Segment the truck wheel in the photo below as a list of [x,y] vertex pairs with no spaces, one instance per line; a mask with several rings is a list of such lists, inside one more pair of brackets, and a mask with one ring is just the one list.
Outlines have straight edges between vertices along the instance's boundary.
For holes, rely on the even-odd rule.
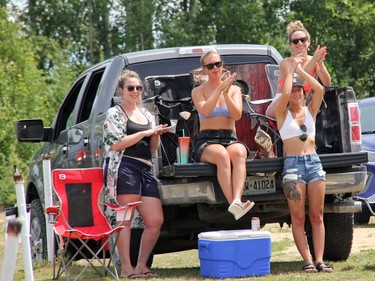
[[355,213],[354,216],[354,223],[357,224],[368,224],[370,220],[371,214],[368,208],[365,204],[362,204],[362,212],[360,213]]
[[[353,231],[354,225],[353,214],[324,214],[325,234],[325,247],[323,259],[333,261],[343,261],[347,260],[350,254],[353,240]],[[314,260],[315,259],[315,255],[313,246],[311,225],[307,217],[306,220],[306,233],[311,254]]]
[[43,208],[39,199],[34,199],[30,205],[30,237],[31,253],[33,264],[47,260],[47,249],[46,228],[45,217]]
[[[143,233],[143,229],[141,228],[132,228],[131,231],[130,253],[130,257],[132,266],[135,267],[137,263],[139,250],[140,246],[141,237]],[[147,262],[147,266],[150,268],[152,267],[153,259],[154,255],[152,252]]]

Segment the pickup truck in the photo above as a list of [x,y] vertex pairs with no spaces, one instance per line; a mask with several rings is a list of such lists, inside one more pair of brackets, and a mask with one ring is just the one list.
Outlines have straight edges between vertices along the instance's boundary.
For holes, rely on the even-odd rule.
[[[46,234],[42,160],[47,156],[51,157],[51,168],[103,167],[103,151],[102,126],[107,110],[118,102],[116,87],[118,77],[124,69],[135,70],[142,77],[145,87],[143,100],[146,107],[153,113],[155,124],[168,122],[175,128],[174,132],[163,135],[161,145],[154,158],[154,170],[159,180],[159,186],[165,218],[161,233],[153,254],[173,252],[197,248],[197,237],[200,232],[228,229],[243,229],[251,227],[251,217],[260,217],[261,226],[271,223],[291,224],[287,202],[282,190],[281,175],[283,160],[282,145],[272,120],[264,116],[267,105],[274,96],[278,64],[283,58],[273,46],[265,45],[232,44],[225,45],[164,48],[122,54],[97,64],[80,74],[62,102],[51,125],[46,128],[41,119],[20,120],[16,123],[18,142],[44,142],[31,159],[26,188],[26,200],[31,206],[31,227],[32,251],[34,260],[46,260]],[[195,163],[192,159],[186,164],[178,163],[176,159],[177,137],[184,133],[190,136],[193,144],[198,127],[197,115],[191,102],[191,92],[199,72],[199,58],[203,52],[214,47],[219,51],[224,61],[224,68],[237,74],[236,81],[242,88],[244,99],[244,110],[242,118],[235,124],[239,139],[248,145],[252,153],[246,163],[247,177],[242,200],[251,200],[256,203],[254,208],[237,222],[227,210],[228,205],[217,182],[215,166],[207,163]],[[324,101],[317,119],[316,145],[327,175],[327,183],[324,212],[324,220],[326,229],[325,260],[344,260],[349,257],[353,238],[353,214],[361,211],[361,202],[353,200],[353,196],[365,189],[367,153],[361,151],[360,117],[355,93],[351,87],[332,87],[326,89]],[[254,138],[258,127],[269,133],[274,143],[276,158],[254,158],[257,148]],[[137,256],[137,244],[142,231],[140,223],[134,223],[132,238],[132,258]],[[311,246],[311,229],[307,218],[307,235]],[[190,150],[194,154],[193,145]]]

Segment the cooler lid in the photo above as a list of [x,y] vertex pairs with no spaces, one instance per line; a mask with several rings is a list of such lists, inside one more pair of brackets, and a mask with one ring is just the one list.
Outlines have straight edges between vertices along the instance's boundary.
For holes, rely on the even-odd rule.
[[197,235],[199,239],[210,240],[232,240],[239,239],[260,238],[270,238],[270,233],[267,231],[254,231],[246,229],[241,229],[243,230],[227,230],[217,231],[203,232]]

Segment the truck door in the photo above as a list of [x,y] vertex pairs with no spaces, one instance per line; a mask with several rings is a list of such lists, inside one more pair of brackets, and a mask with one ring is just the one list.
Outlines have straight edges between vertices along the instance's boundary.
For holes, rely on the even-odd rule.
[[101,165],[102,125],[104,121],[105,113],[111,105],[111,100],[114,95],[118,78],[124,67],[124,60],[120,57],[115,57],[112,61],[104,65],[97,67],[87,74],[84,85],[80,92],[76,105],[72,126],[68,131],[68,142],[67,157],[69,161],[69,167],[73,168],[80,167],[93,167]]

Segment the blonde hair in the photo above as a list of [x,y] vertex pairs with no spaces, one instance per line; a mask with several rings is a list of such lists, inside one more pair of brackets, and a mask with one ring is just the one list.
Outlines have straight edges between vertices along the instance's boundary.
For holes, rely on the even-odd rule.
[[134,71],[129,70],[125,69],[121,74],[118,80],[118,87],[122,88],[123,89],[125,85],[126,80],[133,78],[137,79],[140,83],[141,84],[142,84],[141,80],[138,74]]
[[221,55],[219,53],[217,49],[211,49],[205,52],[201,55],[200,62],[201,66],[204,66],[204,60],[209,56],[215,54],[217,54],[220,58],[221,60]]
[[291,37],[293,33],[297,31],[301,31],[305,33],[309,41],[310,41],[310,35],[306,28],[304,26],[301,21],[297,20],[298,21],[291,22],[287,25],[286,30],[288,37],[288,41],[290,44]]
[[[137,79],[140,83],[141,85],[142,83],[142,82],[139,76],[135,71],[125,69],[121,74],[118,80],[118,87],[124,89],[125,84],[127,80],[133,78]],[[139,107],[142,103],[142,95],[139,96],[139,100],[137,103]],[[122,95],[121,93],[121,97],[122,99]]]

